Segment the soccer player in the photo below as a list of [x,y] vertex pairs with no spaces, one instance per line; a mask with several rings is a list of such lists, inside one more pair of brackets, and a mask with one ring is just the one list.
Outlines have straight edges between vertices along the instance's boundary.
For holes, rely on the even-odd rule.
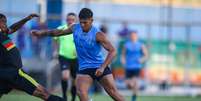
[[[92,24],[93,22],[93,13],[90,9],[86,8],[83,8],[79,13],[79,22],[78,24],[74,24],[68,27],[67,29],[63,30],[58,30],[58,29],[46,31],[47,30],[36,31],[38,30],[32,31],[33,36],[34,35],[39,36],[43,36],[47,35],[52,36],[59,36],[73,33],[74,40],[77,54],[78,58],[79,66],[78,75],[77,73],[76,81],[77,93],[80,99],[80,101],[89,101],[88,94],[89,87],[90,87],[94,79],[95,80],[96,80],[100,82],[100,83],[109,95],[116,101],[125,101],[124,99],[119,93],[115,85],[115,84],[111,70],[108,66],[111,62],[115,56],[116,54],[115,48],[112,45],[108,40],[103,32],[102,32]],[[103,46],[108,52],[106,59],[103,59],[101,51],[101,46]]]
[[[61,84],[62,86],[63,98],[67,100],[67,96],[66,93],[68,85],[69,75],[70,72],[72,79],[71,90],[72,100],[70,101],[75,101],[76,95],[76,91],[75,82],[76,74],[78,67],[77,57],[76,52],[75,45],[73,39],[73,34],[71,34],[63,36],[55,37],[56,41],[59,45],[59,58],[60,68],[62,72],[62,79]],[[63,30],[67,29],[71,24],[75,23],[77,18],[75,13],[68,13],[66,17],[66,22],[67,24],[59,26],[58,29],[62,29]]]
[[15,45],[9,37],[9,35],[15,32],[20,28],[28,21],[35,17],[39,17],[38,16],[37,14],[31,14],[18,22],[12,25],[8,28],[6,22],[7,24],[7,19],[5,15],[4,14],[0,14],[0,97],[4,94],[6,94],[10,92],[13,88],[24,91],[29,94],[40,98],[46,101],[64,101],[63,99],[57,96],[51,95],[46,91],[44,87],[39,84],[32,78],[28,75],[22,70],[22,63],[20,54],[18,50]]
[[136,101],[136,98],[138,86],[137,81],[139,78],[140,73],[143,65],[147,59],[148,57],[148,53],[147,49],[144,44],[139,41],[138,40],[138,36],[136,31],[132,31],[130,34],[130,40],[127,41],[124,46],[122,52],[122,64],[125,66],[126,80],[127,78],[126,83],[127,87],[132,90],[133,94],[131,101]]

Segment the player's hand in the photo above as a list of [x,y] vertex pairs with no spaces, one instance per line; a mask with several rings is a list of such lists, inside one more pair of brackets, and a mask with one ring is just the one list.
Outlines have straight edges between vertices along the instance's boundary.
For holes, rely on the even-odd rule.
[[98,68],[95,73],[95,74],[97,77],[102,75],[104,71],[104,68],[100,67],[102,68]]
[[39,17],[39,15],[34,13],[31,14],[27,17],[30,19],[31,19],[35,17]]
[[31,35],[35,36],[40,37],[42,36],[42,32],[38,30],[32,30],[31,33]]

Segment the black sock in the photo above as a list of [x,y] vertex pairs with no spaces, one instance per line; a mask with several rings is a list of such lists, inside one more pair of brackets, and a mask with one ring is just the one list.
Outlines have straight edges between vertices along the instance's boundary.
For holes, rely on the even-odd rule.
[[46,101],[65,101],[63,98],[53,95],[50,95]]
[[132,98],[131,101],[136,101],[136,97],[137,97],[135,93],[133,96],[132,94]]
[[72,100],[70,101],[75,101],[76,95],[76,86],[72,86],[71,89]]
[[62,83],[62,90],[63,98],[66,99],[66,101],[67,101],[67,96],[66,92],[67,92],[68,85],[68,81],[66,81],[62,80],[61,83],[62,81],[61,85]]

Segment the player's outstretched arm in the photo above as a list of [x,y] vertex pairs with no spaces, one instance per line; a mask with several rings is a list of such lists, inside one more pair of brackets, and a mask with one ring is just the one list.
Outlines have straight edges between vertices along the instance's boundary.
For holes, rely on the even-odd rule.
[[45,30],[32,30],[31,33],[32,35],[40,37],[41,36],[60,36],[65,35],[72,34],[73,31],[72,30],[73,25],[71,25],[66,29],[65,30],[59,29]]
[[115,49],[108,39],[106,37],[104,33],[100,32],[98,32],[96,36],[96,40],[101,43],[105,50],[106,49],[108,52],[108,54],[104,62],[100,68],[98,70],[97,68],[96,75],[97,76],[103,75],[102,74],[104,70],[112,61],[116,54],[116,50]]
[[32,13],[34,14],[31,14],[23,19],[15,23],[9,27],[9,32],[8,33],[10,34],[15,32],[19,29],[28,21],[35,17],[39,17],[39,15]]

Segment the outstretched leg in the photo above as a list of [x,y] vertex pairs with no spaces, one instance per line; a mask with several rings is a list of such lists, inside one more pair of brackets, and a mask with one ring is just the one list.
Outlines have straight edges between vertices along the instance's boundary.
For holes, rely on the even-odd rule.
[[13,87],[14,86],[18,89],[26,92],[31,95],[38,97],[44,100],[45,101],[66,101],[63,98],[49,94],[45,88],[39,84],[31,77],[25,73],[20,69],[19,68],[17,78],[15,82],[13,83]]
[[125,101],[125,100],[122,95],[121,96],[117,89],[115,85],[114,80],[112,74],[109,74],[104,76],[100,79],[99,83],[100,81],[100,83],[109,95],[116,101]]

